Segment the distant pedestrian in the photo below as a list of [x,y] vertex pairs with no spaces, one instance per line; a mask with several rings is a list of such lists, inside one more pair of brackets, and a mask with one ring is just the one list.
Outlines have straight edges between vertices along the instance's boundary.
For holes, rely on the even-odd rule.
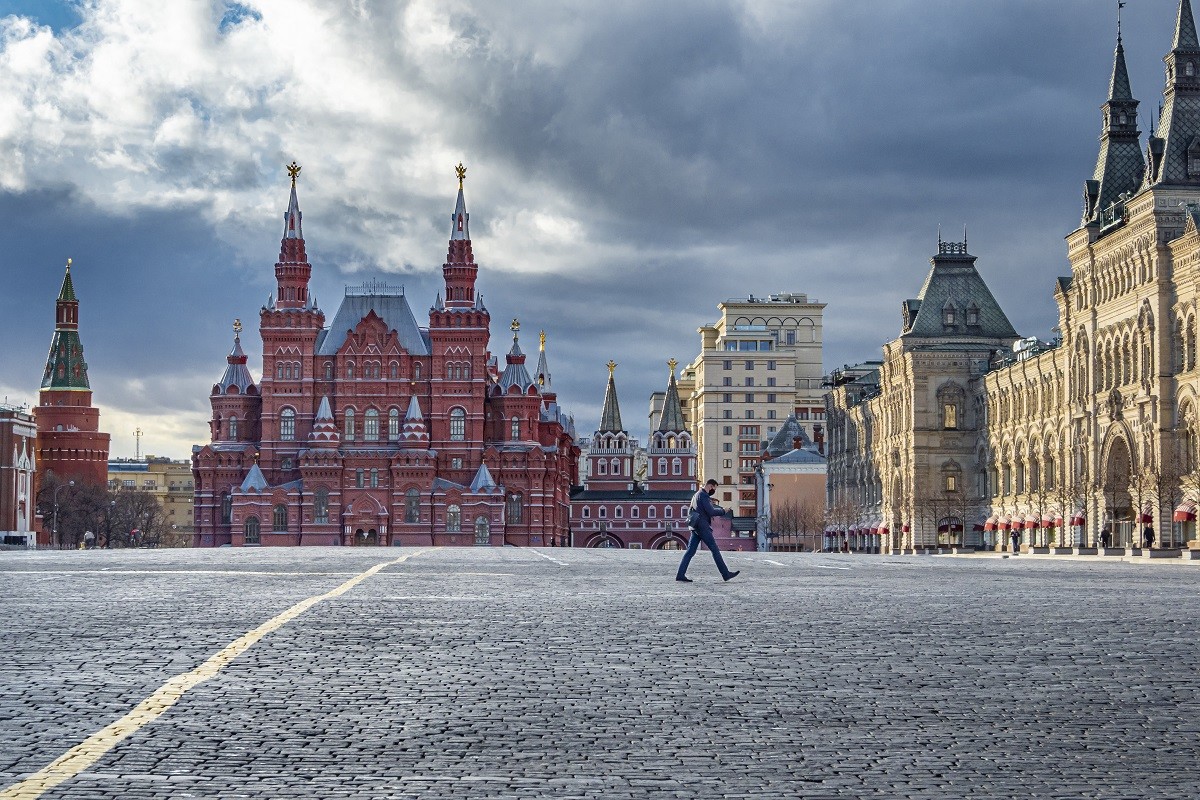
[[1020,542],[1021,534],[1017,530],[1013,530],[1010,535],[1011,539],[1012,552],[1017,552],[1020,547]]
[[729,571],[723,559],[712,532],[711,519],[716,516],[730,516],[729,512],[713,504],[711,497],[716,493],[717,481],[710,479],[695,493],[691,501],[687,522],[690,532],[688,545],[677,571],[676,581],[691,582],[686,573],[691,560],[702,542],[707,546],[723,579],[728,581],[737,576],[739,571]]
[[1144,546],[1147,550],[1152,548],[1155,540],[1155,535],[1152,527],[1148,525],[1144,529],[1143,534]]
[[95,540],[95,534],[90,530],[86,530],[84,536],[84,549],[88,550],[93,549]]
[[1106,524],[1102,529],[1100,536],[1101,546],[1106,549],[1110,547],[1112,536],[1110,526]]

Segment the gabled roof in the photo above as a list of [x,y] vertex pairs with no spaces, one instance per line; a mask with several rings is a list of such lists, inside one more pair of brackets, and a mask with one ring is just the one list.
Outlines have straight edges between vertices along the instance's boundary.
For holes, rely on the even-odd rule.
[[348,288],[326,335],[320,338],[317,355],[324,356],[335,355],[347,339],[348,334],[373,310],[389,329],[396,332],[400,344],[409,354],[425,356],[430,355],[428,343],[419,326],[402,290],[398,292],[373,284],[368,284],[361,288]]
[[803,426],[793,413],[784,422],[777,433],[770,440],[764,452],[774,458],[793,450],[795,438],[799,438],[803,447],[812,446],[812,443],[805,431]]
[[[939,242],[939,252],[931,260],[931,268],[918,295],[915,315],[911,317],[909,328],[901,333],[904,338],[960,338],[969,337],[1007,340],[1018,338],[1015,330],[975,267],[976,258],[967,252],[966,243]],[[978,310],[976,324],[967,325],[966,309],[973,302]],[[944,310],[948,304],[956,309],[952,326],[945,324]],[[909,299],[907,308],[914,309],[914,301]]]
[[768,463],[772,465],[781,464],[825,464],[828,460],[815,450],[809,449],[793,449],[777,457],[771,459]]
[[481,463],[469,487],[471,491],[477,493],[493,491],[499,489],[485,463]]
[[251,468],[240,487],[242,491],[247,491],[251,490],[260,491],[270,487],[257,462]]

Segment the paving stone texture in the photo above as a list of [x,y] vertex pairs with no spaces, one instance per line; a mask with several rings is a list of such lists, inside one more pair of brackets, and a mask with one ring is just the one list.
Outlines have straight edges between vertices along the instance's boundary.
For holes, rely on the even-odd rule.
[[[341,596],[322,601],[267,636],[74,778],[42,794],[47,798],[969,798],[1194,798],[1200,796],[1200,637],[1200,565],[1023,559],[732,553],[728,561],[743,575],[724,585],[704,552],[692,564],[692,585],[673,582],[677,554],[660,552],[448,548],[424,550],[369,577]],[[0,554],[0,791],[41,768],[234,640],[288,608],[412,549],[250,549]]]

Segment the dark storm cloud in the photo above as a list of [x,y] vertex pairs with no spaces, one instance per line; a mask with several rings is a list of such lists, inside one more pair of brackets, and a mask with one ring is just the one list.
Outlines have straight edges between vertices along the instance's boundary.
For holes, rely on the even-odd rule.
[[[737,296],[803,291],[825,303],[825,366],[879,357],[881,344],[898,333],[900,302],[918,293],[939,233],[957,240],[965,223],[981,272],[1020,333],[1048,337],[1055,322],[1053,279],[1069,271],[1062,238],[1078,224],[1082,181],[1092,173],[1115,41],[1114,8],[1087,0],[740,3],[403,3],[362,1],[337,13],[299,1],[286,20],[251,2],[222,35],[224,66],[179,95],[154,96],[157,109],[184,108],[170,125],[154,110],[153,139],[129,146],[172,191],[136,200],[96,187],[113,177],[31,172],[27,189],[0,197],[0,245],[15,282],[2,303],[13,345],[0,368],[0,385],[37,387],[64,257],[77,256],[88,356],[100,403],[203,412],[208,386],[220,374],[233,316],[248,322],[247,350],[258,348],[253,314],[269,294],[285,196],[276,165],[295,157],[306,164],[301,198],[317,296],[331,319],[344,285],[377,275],[404,284],[419,320],[437,293],[453,192],[446,179],[428,179],[430,157],[465,159],[481,290],[494,319],[493,350],[504,360],[511,317],[522,319],[521,345],[534,363],[539,329],[547,329],[555,387],[585,434],[595,427],[610,357],[621,364],[617,376],[628,427],[644,438],[649,393],[665,386],[667,357],[689,362],[699,350],[698,326],[716,320],[718,301]],[[1135,96],[1147,121],[1161,101],[1162,55],[1170,46],[1176,0],[1143,0],[1125,8],[1125,44]],[[303,46],[304,59],[289,67],[268,46],[296,19],[323,26]],[[108,140],[87,157],[121,162]]]

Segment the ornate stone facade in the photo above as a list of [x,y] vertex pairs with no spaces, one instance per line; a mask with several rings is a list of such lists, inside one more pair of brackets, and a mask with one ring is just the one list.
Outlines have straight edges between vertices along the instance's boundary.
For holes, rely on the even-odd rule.
[[514,319],[512,343],[502,368],[488,349],[490,316],[475,285],[478,268],[474,261],[462,183],[466,171],[459,165],[459,189],[444,272],[445,288],[429,310],[428,326],[419,326],[402,289],[374,282],[348,289],[329,327],[308,286],[312,267],[307,260],[293,164],[291,193],[276,275],[277,293],[260,312],[264,375],[257,385],[247,368],[238,325],[224,375],[211,391],[211,443],[194,447],[196,545],[567,545],[570,489],[576,481],[578,451],[572,419],[557,405],[543,343],[535,376],[527,370]]
[[[897,550],[952,544],[984,544],[995,547],[1087,547],[1200,546],[1195,533],[1195,508],[1200,499],[1199,373],[1196,361],[1196,326],[1200,285],[1200,52],[1190,0],[1180,0],[1172,50],[1166,55],[1167,83],[1159,122],[1142,155],[1122,43],[1118,37],[1095,174],[1085,183],[1083,224],[1066,238],[1072,274],[1055,283],[1059,336],[1049,344],[1005,334],[967,349],[949,331],[911,348],[905,334],[887,345],[880,369],[844,382],[830,394],[830,499],[835,529],[876,532],[864,545]],[[927,301],[905,304],[905,314],[928,307]]]

